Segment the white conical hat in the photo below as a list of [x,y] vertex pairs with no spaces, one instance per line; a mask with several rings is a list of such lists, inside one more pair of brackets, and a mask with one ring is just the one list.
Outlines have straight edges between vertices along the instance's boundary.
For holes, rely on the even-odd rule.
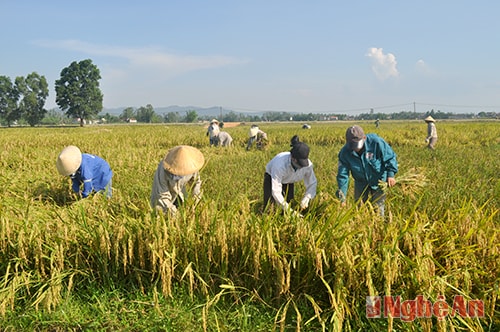
[[166,170],[172,174],[176,175],[181,176],[192,174],[198,171],[203,167],[204,163],[204,157],[201,151],[193,147],[184,145],[180,145],[173,148],[168,152],[163,161],[163,165]]
[[431,116],[429,116],[425,118],[424,121],[427,122],[435,122],[435,119]]
[[57,169],[60,174],[64,176],[68,176],[76,172],[80,166],[82,161],[82,156],[81,152],[79,148],[75,146],[67,146],[62,150],[57,159],[56,164]]

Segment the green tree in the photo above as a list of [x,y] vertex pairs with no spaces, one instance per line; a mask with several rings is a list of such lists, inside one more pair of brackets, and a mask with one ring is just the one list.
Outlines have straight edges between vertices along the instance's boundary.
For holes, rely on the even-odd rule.
[[67,67],[62,70],[60,79],[55,81],[56,98],[56,102],[63,111],[65,111],[67,116],[80,119],[80,126],[83,126],[85,119],[89,119],[101,112],[103,107],[103,96],[99,87],[100,71],[89,59],[78,62],[74,61]]
[[124,109],[120,115],[119,118],[124,121],[127,121],[128,119],[135,118],[136,114],[136,112],[134,108],[132,107],[128,107]]
[[20,97],[19,104],[19,108],[24,118],[32,127],[41,122],[47,112],[44,108],[45,102],[49,94],[47,81],[45,77],[34,72],[25,77],[17,77],[15,81],[15,85]]
[[175,123],[180,122],[180,116],[178,112],[170,112],[164,115],[164,121],[168,123]]
[[145,106],[141,106],[137,111],[137,120],[138,122],[151,123],[155,115],[154,109],[152,105],[150,104],[149,104],[144,107]]
[[21,115],[17,105],[19,98],[19,94],[17,90],[9,77],[4,76],[0,76],[0,116],[4,119],[8,126],[13,122],[19,119]]
[[189,123],[193,123],[197,121],[198,117],[196,110],[191,110],[186,112],[185,122]]

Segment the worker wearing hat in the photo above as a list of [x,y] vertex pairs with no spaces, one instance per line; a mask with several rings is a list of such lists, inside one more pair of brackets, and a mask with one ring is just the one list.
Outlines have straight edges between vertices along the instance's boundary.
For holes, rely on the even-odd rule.
[[267,134],[263,131],[256,125],[252,125],[249,131],[249,138],[247,144],[246,150],[250,150],[254,142],[256,145],[258,149],[262,149],[265,145],[267,141]]
[[315,197],[317,186],[317,180],[313,169],[313,165],[309,158],[309,148],[307,144],[300,142],[298,136],[294,136],[291,141],[291,150],[288,152],[283,152],[279,153],[266,165],[266,169],[264,177],[264,208],[270,203],[276,203],[282,207],[284,211],[290,211],[289,204],[294,197],[294,183],[304,180],[305,192],[300,203],[300,208],[303,209],[307,208],[311,199]]
[[431,116],[427,116],[424,120],[427,124],[427,132],[426,143],[428,143],[427,148],[434,150],[438,139],[437,130],[435,124],[435,119]]
[[206,135],[209,136],[209,140],[210,146],[217,146],[218,144],[218,136],[220,131],[219,122],[218,120],[214,119],[212,119],[208,127]]
[[93,192],[104,191],[109,199],[112,195],[112,171],[108,163],[103,159],[95,155],[82,153],[78,147],[74,146],[66,146],[58,156],[56,162],[56,166],[59,173],[64,176],[70,176],[72,180],[72,187],[73,191],[80,194],[84,198],[88,197]]
[[169,211],[173,214],[175,214],[179,205],[186,199],[187,195],[186,186],[190,183],[194,183],[194,187],[192,191],[193,196],[198,201],[201,197],[201,179],[199,175],[199,171],[203,166],[205,161],[202,152],[193,147],[185,145],[180,145],[169,150],[164,159],[161,160],[154,175],[150,202],[152,208],[165,212]]
[[377,205],[380,215],[384,216],[384,204],[386,196],[379,186],[379,181],[387,182],[388,186],[391,187],[396,184],[395,175],[398,170],[398,166],[395,152],[382,138],[375,134],[365,134],[363,130],[360,126],[355,125],[350,127],[346,131],[346,143],[341,149],[338,155],[338,166],[337,181],[338,187],[337,196],[341,201],[344,206],[346,203],[346,198],[349,181],[349,175],[351,174],[355,181],[354,188],[354,197],[356,201],[365,202],[369,199],[373,203]]

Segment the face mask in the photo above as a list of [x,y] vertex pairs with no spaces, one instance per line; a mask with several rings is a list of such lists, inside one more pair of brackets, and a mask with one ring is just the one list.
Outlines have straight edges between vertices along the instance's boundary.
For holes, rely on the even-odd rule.
[[364,145],[364,141],[363,139],[361,140],[357,143],[357,146],[352,150],[358,151],[362,149]]

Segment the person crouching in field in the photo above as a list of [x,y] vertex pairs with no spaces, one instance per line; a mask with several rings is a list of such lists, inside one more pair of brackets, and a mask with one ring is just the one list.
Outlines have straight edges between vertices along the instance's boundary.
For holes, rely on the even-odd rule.
[[198,171],[203,167],[205,161],[202,152],[193,147],[185,145],[180,145],[169,150],[164,159],[161,160],[154,175],[150,203],[152,208],[175,215],[180,204],[186,199],[187,195],[186,185],[193,184],[192,194],[197,202],[201,197],[201,179]]
[[249,131],[249,138],[248,140],[246,149],[247,151],[251,149],[253,144],[255,143],[258,150],[259,149],[260,150],[265,148],[267,144],[267,134],[263,131],[256,125],[252,125]]
[[74,146],[67,146],[60,153],[56,161],[56,166],[59,173],[64,176],[69,176],[72,180],[72,188],[74,192],[79,194],[84,199],[94,192],[104,192],[109,199],[112,195],[112,171],[108,163],[103,159],[97,156],[90,154],[82,153],[78,147]]
[[346,129],[346,143],[341,149],[338,155],[338,168],[337,179],[338,189],[336,195],[340,199],[342,206],[346,206],[346,198],[349,181],[349,173],[355,179],[354,195],[355,200],[364,203],[370,198],[370,202],[376,204],[379,210],[380,215],[384,217],[384,204],[386,196],[383,190],[379,186],[379,181],[387,182],[389,188],[396,184],[395,175],[398,170],[398,166],[395,152],[382,138],[375,134],[371,134],[365,135],[363,129],[359,126],[355,125]]
[[437,130],[435,125],[435,121],[432,116],[427,116],[424,120],[427,124],[427,136],[425,140],[426,143],[428,143],[427,148],[434,150],[438,139]]
[[219,122],[218,120],[214,119],[212,119],[208,127],[206,134],[209,138],[209,142],[210,146],[216,146],[218,141],[217,142],[217,137],[220,131]]
[[292,211],[289,204],[294,197],[294,183],[304,180],[305,192],[300,204],[302,210],[307,208],[311,199],[315,197],[317,186],[317,180],[313,168],[312,162],[308,159],[309,155],[309,148],[307,144],[300,142],[298,136],[294,136],[291,141],[291,148],[290,152],[282,152],[276,155],[266,166],[264,178],[264,207],[266,207],[271,203],[276,203],[282,207],[284,211]]
[[228,147],[232,145],[232,142],[233,140],[229,133],[228,133],[224,131],[220,131],[218,135],[217,136],[217,143],[214,145],[219,145],[224,147]]

